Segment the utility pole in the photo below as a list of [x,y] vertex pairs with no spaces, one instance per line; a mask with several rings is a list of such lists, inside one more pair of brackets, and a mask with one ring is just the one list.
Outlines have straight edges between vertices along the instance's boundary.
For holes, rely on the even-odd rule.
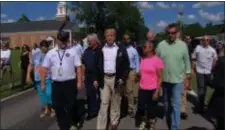
[[178,20],[180,29],[181,37],[182,37],[184,32],[183,27],[183,23],[182,19],[183,15],[183,5],[179,5],[178,8]]

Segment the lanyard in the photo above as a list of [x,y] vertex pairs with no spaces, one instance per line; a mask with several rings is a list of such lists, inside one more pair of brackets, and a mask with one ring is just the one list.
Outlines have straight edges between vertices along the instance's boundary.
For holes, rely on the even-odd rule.
[[59,50],[58,52],[58,56],[60,60],[60,66],[62,66],[62,62],[65,52],[65,51],[64,49],[62,56],[60,56]]

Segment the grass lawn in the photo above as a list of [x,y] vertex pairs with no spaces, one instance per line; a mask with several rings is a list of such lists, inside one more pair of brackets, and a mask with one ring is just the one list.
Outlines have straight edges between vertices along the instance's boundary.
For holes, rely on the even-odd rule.
[[[21,54],[20,50],[12,50],[12,59],[11,64],[12,62],[12,68],[14,80],[14,85],[15,83],[16,88],[13,90],[12,91],[9,87],[9,83],[11,82],[9,77],[10,77],[8,73],[5,74],[3,78],[3,81],[1,81],[0,92],[0,99],[2,99],[3,98],[11,95],[21,91],[21,89],[16,87],[19,86],[20,85],[21,75],[21,70],[19,66],[20,58],[20,52]],[[29,88],[32,86],[28,85],[30,86],[26,86],[25,88]]]
[[[205,101],[207,105],[208,104],[214,91],[215,90],[209,87],[207,87],[206,97]],[[192,77],[191,82],[191,87],[197,94],[197,86],[196,77]]]

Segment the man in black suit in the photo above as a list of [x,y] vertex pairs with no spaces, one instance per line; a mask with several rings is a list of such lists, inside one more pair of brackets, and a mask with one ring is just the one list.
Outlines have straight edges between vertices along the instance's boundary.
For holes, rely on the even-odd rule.
[[102,48],[100,51],[96,52],[98,56],[96,56],[96,63],[98,67],[97,68],[96,75],[97,79],[93,84],[100,87],[100,93],[101,103],[97,121],[97,129],[100,130],[106,129],[107,125],[108,113],[108,108],[110,105],[110,126],[111,130],[113,130],[117,129],[120,117],[120,108],[121,104],[122,86],[124,86],[124,81],[125,83],[129,70],[129,61],[127,53],[125,48],[115,42],[116,37],[116,33],[115,29],[111,28],[113,29],[107,29],[105,32],[105,37],[106,43]]

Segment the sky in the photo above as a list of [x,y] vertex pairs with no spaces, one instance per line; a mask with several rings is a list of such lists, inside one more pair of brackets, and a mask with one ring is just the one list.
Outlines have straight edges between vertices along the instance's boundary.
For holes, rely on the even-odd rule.
[[[224,2],[137,2],[137,6],[145,20],[145,25],[150,28],[153,32],[159,32],[163,30],[167,24],[177,21],[178,17],[178,10],[182,10],[183,13],[182,20],[185,24],[190,24],[196,22],[198,22],[204,25],[209,22],[211,22],[214,24],[219,24],[224,18]],[[56,10],[58,2],[1,2],[1,22],[15,22],[19,18],[22,13],[26,14],[30,20],[34,21],[39,20],[51,20],[55,18],[56,14]]]

